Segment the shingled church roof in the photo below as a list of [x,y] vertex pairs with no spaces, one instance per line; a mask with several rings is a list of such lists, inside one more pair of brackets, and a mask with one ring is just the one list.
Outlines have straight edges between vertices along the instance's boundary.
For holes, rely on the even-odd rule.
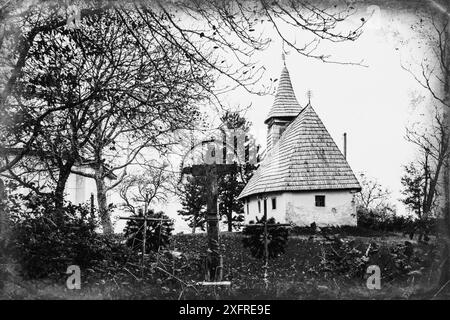
[[239,196],[241,198],[260,193],[282,191],[301,191],[354,189],[360,192],[361,188],[349,165],[311,105],[309,103],[289,125],[271,151],[265,158]]
[[276,117],[293,117],[297,116],[302,109],[295,96],[288,70],[285,65],[280,76],[277,91],[275,98],[274,103],[265,121],[266,124],[271,118]]

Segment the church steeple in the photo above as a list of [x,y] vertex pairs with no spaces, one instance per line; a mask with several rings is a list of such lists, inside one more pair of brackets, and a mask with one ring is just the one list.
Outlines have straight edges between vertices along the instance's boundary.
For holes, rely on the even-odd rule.
[[272,118],[297,116],[302,109],[295,96],[290,77],[288,70],[285,64],[284,65],[280,77],[277,91],[274,102],[270,111],[265,121],[266,125],[270,120]]
[[284,65],[279,80],[277,91],[274,102],[265,121],[268,126],[267,143],[267,152],[270,152],[272,146],[277,142],[287,125],[299,114],[302,109],[295,96],[289,73],[284,60],[284,53],[283,56]]

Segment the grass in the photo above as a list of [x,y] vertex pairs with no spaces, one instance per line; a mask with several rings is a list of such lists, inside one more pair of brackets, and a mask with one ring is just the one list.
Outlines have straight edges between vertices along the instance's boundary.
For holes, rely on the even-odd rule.
[[[434,244],[419,244],[394,234],[383,235],[373,238],[345,234],[338,237],[325,237],[318,235],[298,235],[290,237],[285,254],[269,262],[269,286],[265,287],[263,279],[263,261],[253,258],[242,245],[242,235],[238,233],[221,233],[221,249],[224,261],[224,280],[231,281],[231,287],[202,287],[194,284],[202,280],[200,261],[206,250],[206,234],[183,234],[174,236],[169,249],[182,253],[177,258],[168,253],[149,256],[144,278],[141,279],[138,257],[131,257],[128,264],[114,267],[105,266],[89,270],[82,270],[82,289],[70,291],[65,286],[67,275],[62,276],[59,281],[23,281],[19,279],[6,285],[4,298],[35,299],[177,299],[408,299],[431,298],[437,290],[434,285],[436,281],[438,261],[437,248]],[[364,271],[373,263],[381,268],[381,290],[369,290],[366,285],[368,274]],[[369,247],[369,258],[363,258]]]

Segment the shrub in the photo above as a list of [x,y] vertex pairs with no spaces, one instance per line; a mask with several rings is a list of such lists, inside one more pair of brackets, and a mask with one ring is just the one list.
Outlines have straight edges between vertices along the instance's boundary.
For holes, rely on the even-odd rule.
[[13,222],[13,232],[15,243],[15,255],[21,267],[23,277],[33,279],[49,277],[59,277],[66,272],[68,265],[77,265],[81,268],[88,268],[94,265],[104,258],[105,244],[104,239],[96,231],[97,223],[88,217],[89,210],[87,206],[81,205],[76,206],[67,202],[60,211],[55,209],[52,197],[30,194],[22,197],[22,203],[17,203],[11,211]]
[[358,227],[360,227],[372,230],[391,232],[402,232],[409,229],[414,220],[411,217],[399,216],[385,210],[368,210],[364,208],[360,207],[357,210],[357,215]]
[[437,230],[438,221],[434,216],[420,219],[418,218],[415,219],[410,216],[400,216],[390,213],[391,214],[378,210],[367,210],[363,208],[358,208],[357,212],[358,218],[358,227],[376,231],[389,232],[401,232],[405,235],[408,234],[412,240],[414,236],[417,233],[419,241],[429,241],[429,234],[435,234]]
[[[146,240],[146,253],[153,251],[158,251],[160,247],[169,247],[171,234],[174,229],[173,226],[173,221],[158,221],[147,221]],[[144,220],[128,220],[124,231],[124,235],[126,239],[126,245],[134,251],[142,251],[142,244],[144,236]],[[147,216],[148,217],[160,219],[169,219],[162,211],[155,214],[153,210],[149,210]]]
[[[332,237],[327,237],[328,241],[326,244],[321,256],[320,269],[323,272],[329,272],[333,274],[339,274],[344,275],[348,278],[361,277],[364,275],[369,259],[370,252],[366,255],[362,248],[358,248],[356,240],[351,240],[343,239],[338,236],[334,236]],[[377,249],[372,247],[371,251],[375,251]]]
[[15,275],[13,255],[13,242],[11,238],[10,207],[15,200],[16,197],[13,192],[17,189],[17,185],[11,181],[4,182],[0,177],[0,192],[2,193],[0,196],[0,291],[3,290],[4,284]]
[[432,268],[436,266],[437,245],[427,245],[414,247],[412,243],[408,242],[393,244],[389,246],[383,246],[374,242],[368,243],[363,243],[353,240],[343,239],[338,236],[328,237],[321,254],[320,271],[327,273],[332,276],[339,275],[349,279],[354,278],[362,278],[367,275],[366,273],[368,265],[376,265],[380,267],[383,281],[403,280],[407,280],[410,275],[423,276],[422,271],[426,268]]
[[[244,248],[249,248],[253,257],[258,258],[264,258],[264,217],[256,223],[249,222],[253,225],[244,228],[243,233],[244,237],[242,241]],[[272,226],[268,228],[268,252],[269,258],[276,258],[285,252],[287,244],[289,232],[287,228],[281,226],[277,227]],[[267,223],[272,225],[276,223],[275,218],[269,218]]]

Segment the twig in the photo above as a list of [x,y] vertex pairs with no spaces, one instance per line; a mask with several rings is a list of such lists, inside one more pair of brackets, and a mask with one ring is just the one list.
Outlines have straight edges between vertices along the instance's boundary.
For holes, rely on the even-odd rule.
[[371,243],[370,243],[366,251],[365,255],[367,258],[370,251],[371,245]]
[[156,266],[156,268],[171,276],[172,277],[183,284],[187,287],[192,287],[198,292],[193,285],[187,283],[179,278],[175,276],[169,272],[158,266]]
[[140,281],[140,279],[136,277],[133,273],[126,268],[124,266],[124,270],[131,274],[137,281]]
[[450,282],[450,280],[448,280],[436,293],[432,298],[433,300]]

